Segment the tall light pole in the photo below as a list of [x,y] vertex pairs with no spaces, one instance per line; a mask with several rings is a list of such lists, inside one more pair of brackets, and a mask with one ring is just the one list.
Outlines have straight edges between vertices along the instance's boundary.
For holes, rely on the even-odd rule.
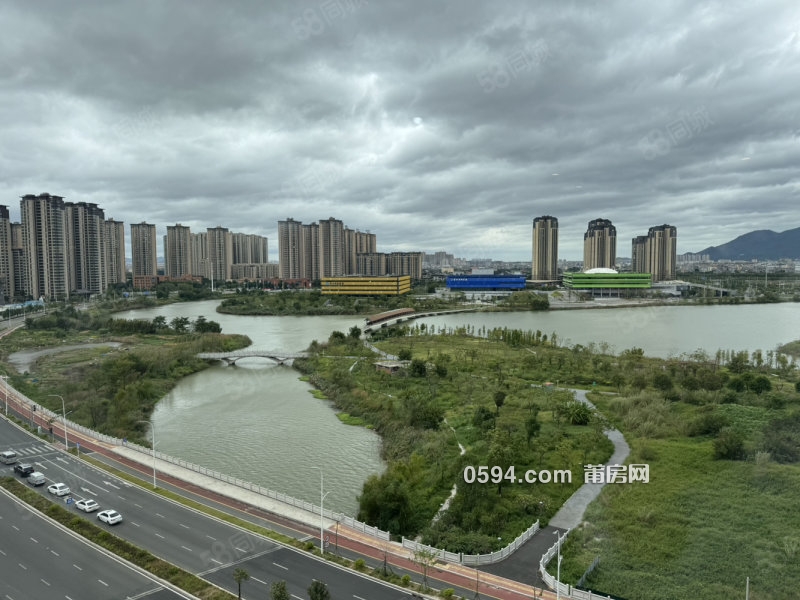
[[48,396],[55,397],[60,397],[62,404],[62,420],[64,435],[65,445],[67,452],[69,450],[67,433],[66,418],[65,403],[63,397],[59,395],[55,394],[51,394]]
[[324,542],[324,511],[323,507],[324,499],[330,492],[323,493],[324,487],[324,482],[323,471],[321,467],[311,467],[320,471],[320,550],[323,555],[325,551]]
[[136,422],[146,423],[150,425],[152,433],[152,448],[153,470],[153,486],[154,490],[157,489],[156,470],[156,442],[155,427],[152,421],[146,421],[142,420]]
[[555,534],[557,537],[557,573],[556,582],[557,600],[560,600],[560,566],[562,558],[560,553],[561,539],[558,529],[557,531],[556,529]]

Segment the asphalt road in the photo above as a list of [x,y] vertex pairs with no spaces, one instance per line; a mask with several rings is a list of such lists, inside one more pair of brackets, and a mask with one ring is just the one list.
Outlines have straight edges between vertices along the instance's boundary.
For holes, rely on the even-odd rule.
[[0,498],[0,590],[4,599],[15,600],[27,599],[38,600],[93,598],[98,600],[132,597],[160,600],[190,598],[167,589],[148,575],[97,549],[78,536],[65,531],[23,504],[3,494]]
[[[243,586],[243,598],[263,598],[265,586],[276,580],[285,580],[296,598],[307,599],[307,589],[314,578],[327,583],[333,600],[390,600],[413,597],[408,593],[340,568],[302,552],[282,546],[272,541],[198,512],[121,480],[58,450],[4,420],[0,420],[0,447],[17,451],[22,462],[30,462],[47,477],[47,483],[36,490],[56,501],[64,501],[48,494],[47,486],[58,481],[71,487],[73,499],[92,498],[100,504],[100,510],[112,508],[121,513],[124,522],[113,526],[99,523],[95,513],[87,514],[71,507],[76,515],[89,519],[117,535],[190,572],[198,574],[228,590],[237,592],[232,570],[243,567],[252,577]],[[36,566],[31,569],[38,574],[47,571]],[[11,474],[12,466],[0,465]]]

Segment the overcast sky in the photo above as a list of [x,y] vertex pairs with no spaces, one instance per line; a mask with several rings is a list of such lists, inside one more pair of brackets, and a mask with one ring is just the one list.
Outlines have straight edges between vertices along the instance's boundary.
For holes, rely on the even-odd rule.
[[270,237],[270,259],[277,261],[277,221],[291,217],[306,223],[335,216],[351,228],[376,233],[379,251],[446,251],[461,257],[530,261],[532,218],[548,214],[560,219],[560,258],[580,259],[588,220],[607,217],[618,227],[618,256],[630,256],[630,239],[663,222],[677,226],[679,254],[718,245],[754,229],[786,230],[800,226],[800,4],[796,0],[619,2],[543,0],[537,2],[333,0],[285,2],[233,1],[19,1],[0,3],[0,199],[19,220],[19,196],[45,192],[100,205],[108,217],[126,222],[153,222],[161,235],[169,224],[183,223],[198,232],[217,225]]

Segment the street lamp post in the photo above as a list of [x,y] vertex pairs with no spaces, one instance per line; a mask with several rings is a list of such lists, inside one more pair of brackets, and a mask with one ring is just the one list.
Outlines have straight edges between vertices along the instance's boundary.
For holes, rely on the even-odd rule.
[[557,600],[560,600],[560,566],[562,558],[560,552],[561,538],[557,529],[554,534],[557,536],[557,573],[556,582]]
[[153,470],[153,486],[154,490],[157,489],[156,470],[156,439],[155,428],[154,424],[150,421],[142,421],[137,422],[145,423],[149,424],[151,428],[152,434],[152,448]]
[[324,487],[324,482],[323,471],[321,467],[311,467],[320,471],[320,550],[323,555],[325,551],[324,542],[324,511],[323,507],[324,499],[330,492],[323,493]]
[[55,397],[60,397],[62,404],[62,422],[64,434],[65,446],[67,450],[69,450],[68,441],[66,421],[66,416],[65,403],[63,397],[59,395],[55,394],[51,394],[48,396]]

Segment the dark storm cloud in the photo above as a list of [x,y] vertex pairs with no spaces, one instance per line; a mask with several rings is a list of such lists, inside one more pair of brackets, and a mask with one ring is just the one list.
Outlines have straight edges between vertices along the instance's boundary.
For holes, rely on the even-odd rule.
[[589,219],[607,217],[617,225],[619,255],[629,254],[629,239],[665,222],[678,226],[680,252],[697,251],[755,229],[781,230],[799,226],[797,174],[800,110],[795,81],[800,80],[800,11],[793,2],[773,0],[755,5],[674,0],[661,3],[443,2],[416,5],[398,1],[326,0],[315,2],[85,2],[75,5],[53,1],[36,3],[10,2],[0,7],[5,33],[0,42],[0,170],[4,200],[18,216],[18,196],[47,191],[75,201],[97,202],[109,215],[128,224],[145,220],[164,228],[179,221],[199,231],[216,225],[269,236],[275,260],[277,221],[289,217],[308,222],[335,216],[351,227],[376,233],[380,250],[446,250],[460,256],[529,261],[531,220],[546,213],[559,217],[561,257],[581,258],[582,237]]

